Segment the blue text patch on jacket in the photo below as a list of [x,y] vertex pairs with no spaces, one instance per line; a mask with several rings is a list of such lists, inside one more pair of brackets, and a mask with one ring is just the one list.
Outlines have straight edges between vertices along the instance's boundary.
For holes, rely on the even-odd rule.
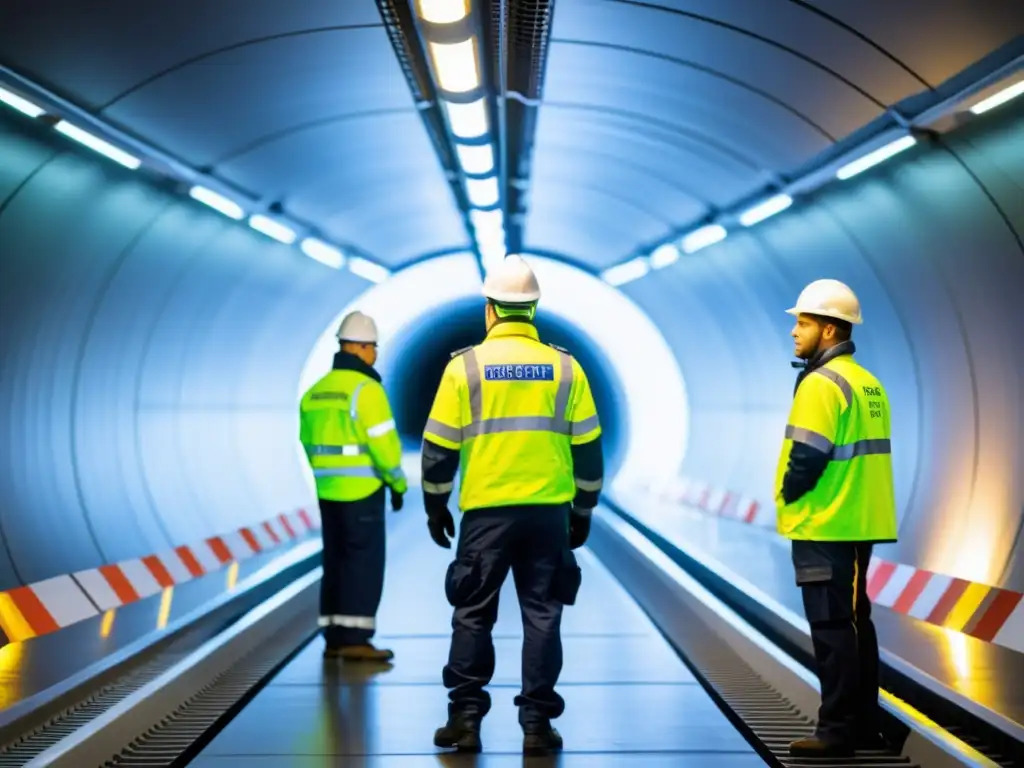
[[484,379],[490,381],[554,381],[554,366],[550,364],[520,364],[493,364],[484,366]]

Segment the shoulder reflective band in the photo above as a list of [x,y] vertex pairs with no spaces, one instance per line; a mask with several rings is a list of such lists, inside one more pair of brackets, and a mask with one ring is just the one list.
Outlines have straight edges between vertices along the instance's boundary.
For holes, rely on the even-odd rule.
[[828,368],[820,368],[813,371],[813,374],[820,375],[832,381],[839,387],[843,394],[848,408],[851,405],[853,400],[853,389],[850,383],[840,374],[835,371]]
[[329,455],[356,456],[368,453],[367,447],[362,445],[312,445],[309,449],[311,455]]
[[458,436],[449,437],[446,431],[437,431],[439,435],[446,437],[454,442],[465,438],[494,433],[518,431],[547,431],[568,435],[572,434],[572,428],[567,420],[566,415],[570,400],[573,380],[573,371],[571,359],[568,354],[559,351],[559,362],[560,376],[555,402],[555,413],[552,417],[542,416],[530,416],[483,418],[481,370],[475,351],[472,347],[463,357],[466,370],[467,386],[469,391],[471,420]]
[[454,486],[454,482],[440,483],[432,483],[424,480],[422,483],[423,490],[427,493],[435,495],[439,495],[452,492]]
[[314,477],[360,477],[373,478],[380,477],[380,473],[374,467],[360,466],[355,467],[342,467],[314,468],[313,473]]
[[785,432],[785,436],[793,441],[808,445],[826,454],[834,461],[845,461],[860,456],[886,454],[891,454],[891,439],[884,438],[866,439],[847,444],[834,445],[825,437],[811,430],[787,425]]
[[366,383],[365,381],[364,381],[357,385],[352,394],[350,406],[350,416],[354,422],[357,418],[357,405],[359,393]]
[[392,419],[371,427],[366,430],[369,437],[374,438],[379,437],[395,429],[396,427],[395,421]]

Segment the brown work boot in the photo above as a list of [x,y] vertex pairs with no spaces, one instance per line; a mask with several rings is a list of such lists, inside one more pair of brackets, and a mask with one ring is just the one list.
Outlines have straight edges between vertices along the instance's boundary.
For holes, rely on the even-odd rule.
[[793,741],[789,747],[790,755],[796,757],[854,757],[854,748],[847,743],[827,741],[816,735]]
[[363,644],[340,646],[334,649],[335,657],[350,661],[373,661],[378,662],[385,661],[389,661],[394,658],[394,653],[389,649],[377,648],[371,643],[368,642]]

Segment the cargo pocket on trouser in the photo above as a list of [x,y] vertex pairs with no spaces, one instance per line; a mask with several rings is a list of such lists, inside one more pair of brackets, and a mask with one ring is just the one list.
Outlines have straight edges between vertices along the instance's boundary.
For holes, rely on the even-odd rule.
[[569,549],[564,549],[553,573],[550,591],[550,597],[564,605],[574,605],[581,585],[582,574],[573,552]]
[[471,553],[457,556],[448,566],[445,579],[445,595],[450,605],[455,608],[468,607],[480,601],[485,596],[493,566],[494,557],[488,553]]
[[806,617],[811,624],[848,621],[853,619],[853,590],[852,568],[845,568],[841,551],[830,543],[806,542],[793,542],[793,559],[797,585],[801,588]]

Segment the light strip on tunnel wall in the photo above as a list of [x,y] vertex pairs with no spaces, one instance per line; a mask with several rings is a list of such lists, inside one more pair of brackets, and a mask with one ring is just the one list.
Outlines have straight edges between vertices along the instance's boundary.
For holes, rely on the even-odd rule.
[[189,196],[194,199],[235,220],[241,220],[244,216],[244,212],[240,205],[229,199],[211,190],[199,185],[194,185],[189,192]]
[[325,265],[339,270],[345,263],[345,256],[340,250],[316,238],[308,237],[302,240],[300,248],[305,255]]
[[651,269],[660,269],[669,266],[677,261],[680,256],[679,250],[673,243],[666,243],[655,249],[649,256],[649,264]]
[[845,180],[853,177],[914,146],[918,142],[914,136],[905,136],[869,153],[858,159],[839,168],[836,172],[836,179]]
[[601,278],[610,285],[615,286],[619,286],[631,281],[638,279],[646,275],[650,270],[650,266],[647,260],[643,257],[638,257],[624,263],[608,268],[601,273]]
[[249,226],[255,230],[267,236],[284,244],[289,245],[295,242],[296,234],[292,229],[281,223],[262,214],[254,214],[249,219]]
[[723,226],[716,224],[712,224],[693,231],[684,236],[680,241],[680,247],[682,251],[688,255],[696,253],[702,249],[721,241],[725,239],[727,235],[727,231]]
[[738,217],[739,222],[746,227],[750,227],[789,208],[794,201],[788,194],[779,194],[745,210]]
[[138,169],[141,165],[141,160],[84,130],[62,119],[55,125],[55,129],[62,134],[104,156],[132,170]]
[[369,260],[358,256],[353,256],[348,261],[349,270],[354,274],[374,283],[382,283],[391,275],[390,271],[385,267]]
[[980,115],[1005,103],[1023,94],[1024,94],[1024,80],[1023,80],[1002,90],[970,107],[970,112],[976,115]]
[[30,117],[35,118],[45,114],[45,110],[31,102],[7,90],[0,88],[0,101],[14,109]]

